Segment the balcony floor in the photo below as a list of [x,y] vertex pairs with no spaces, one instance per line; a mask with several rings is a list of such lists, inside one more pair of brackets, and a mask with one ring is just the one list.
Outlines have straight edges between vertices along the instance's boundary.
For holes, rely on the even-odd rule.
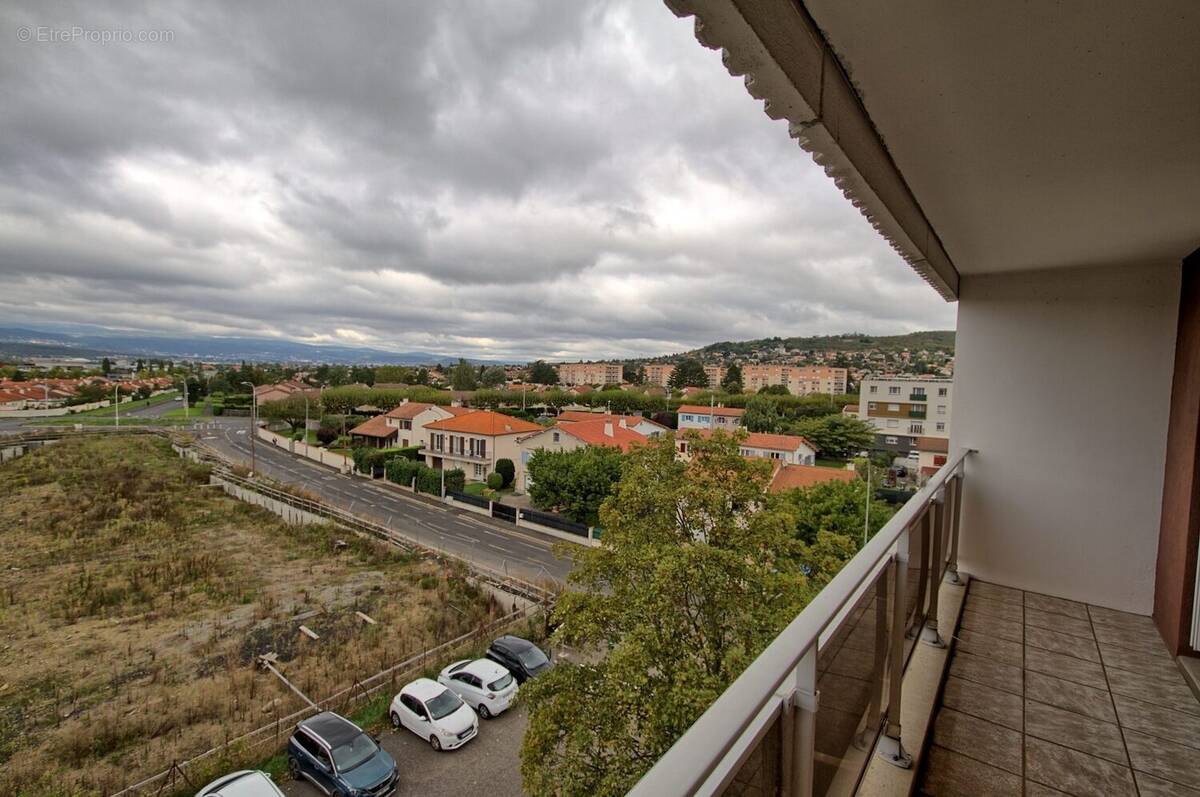
[[921,793],[935,797],[1007,795],[1200,795],[1200,703],[1186,684],[1149,617],[1119,612],[982,582],[971,581],[921,781]]

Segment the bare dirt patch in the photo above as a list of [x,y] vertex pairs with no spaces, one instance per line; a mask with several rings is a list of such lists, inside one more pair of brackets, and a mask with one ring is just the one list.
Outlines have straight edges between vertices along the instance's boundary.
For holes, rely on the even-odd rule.
[[[0,467],[0,795],[105,794],[301,707],[297,697],[253,664],[257,655],[273,651],[290,680],[316,700],[436,643],[474,629],[502,611],[454,571],[327,526],[291,527],[267,512],[240,503],[207,486],[207,469],[179,460],[162,439],[132,436],[108,439],[67,440]],[[320,635],[316,641],[298,632],[301,623]],[[366,625],[354,612],[369,614],[378,624]]]

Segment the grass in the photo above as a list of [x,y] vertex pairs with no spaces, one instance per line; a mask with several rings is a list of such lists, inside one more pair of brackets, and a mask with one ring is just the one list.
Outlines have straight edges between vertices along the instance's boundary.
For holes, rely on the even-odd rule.
[[[192,419],[209,414],[209,401],[206,399],[187,409],[188,418]],[[163,413],[161,417],[166,418],[184,418],[184,409],[181,402],[181,406],[170,409]]]
[[[107,436],[102,439],[68,439],[0,466],[0,633],[5,661],[0,691],[0,794],[17,796],[107,793],[301,707],[300,701],[276,680],[253,666],[258,655],[274,651],[291,681],[316,700],[431,646],[471,630],[504,612],[456,571],[328,525],[289,526],[263,510],[236,501],[207,486],[208,469],[177,458],[165,440],[147,436]],[[320,635],[314,641],[296,632],[301,621]],[[378,624],[366,626],[354,612],[369,614]]]
[[842,470],[846,469],[847,461],[842,460],[821,458],[819,457],[814,460],[814,464],[819,467],[834,468]]

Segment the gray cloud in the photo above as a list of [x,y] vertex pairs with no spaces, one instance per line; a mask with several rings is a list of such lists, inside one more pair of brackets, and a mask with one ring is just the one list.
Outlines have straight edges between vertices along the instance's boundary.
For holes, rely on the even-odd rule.
[[[626,0],[575,3],[463,0],[449,3],[305,4],[261,3],[159,3],[102,8],[95,4],[7,4],[0,11],[0,198],[0,319],[6,322],[88,322],[151,331],[283,336],[508,358],[621,356],[676,351],[716,340],[857,330],[882,333],[953,325],[954,311],[912,274],[777,123],[663,5]],[[20,42],[21,28],[169,30],[171,42]]]

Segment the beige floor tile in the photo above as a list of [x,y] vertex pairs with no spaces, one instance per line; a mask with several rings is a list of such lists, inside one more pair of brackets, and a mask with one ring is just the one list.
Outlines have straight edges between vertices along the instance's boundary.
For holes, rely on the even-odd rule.
[[1106,673],[1111,691],[1117,695],[1122,695],[1189,714],[1200,716],[1200,704],[1179,674],[1173,679],[1151,675],[1144,671],[1136,671],[1106,666]]
[[1025,650],[1025,669],[1034,671],[1100,689],[1108,689],[1103,667],[1097,663],[1059,654],[1028,646]]
[[1172,658],[1165,650],[1158,652],[1146,652],[1103,643],[1098,646],[1102,663],[1107,667],[1113,667],[1143,673],[1167,680],[1183,682],[1182,674]]
[[1018,642],[967,629],[961,629],[957,636],[957,649],[975,655],[986,656],[1002,662],[1016,666],[1022,666],[1024,659],[1024,646]]
[[1028,670],[1025,675],[1025,696],[1030,699],[1107,722],[1116,723],[1117,719],[1108,692]]
[[1194,789],[1161,779],[1143,772],[1135,772],[1135,778],[1141,797],[1200,797],[1200,790]]
[[1023,622],[1023,608],[1018,604],[1011,603],[973,595],[969,595],[965,601],[964,608],[971,611],[1014,622]]
[[1019,695],[1023,693],[1023,682],[1021,668],[1001,663],[985,657],[957,651],[951,661],[949,674]]
[[976,580],[971,580],[967,594],[1023,605],[1023,592],[1017,589]]
[[960,624],[961,628],[1018,642],[1023,641],[1023,623],[1004,620],[990,615],[964,610],[961,614]]
[[1123,766],[1033,737],[1027,737],[1025,746],[1026,778],[1079,797],[1117,797],[1121,795],[1136,797],[1136,791],[1131,771]]
[[1061,614],[1088,621],[1089,617],[1086,604],[1055,597],[1026,592],[1024,606],[1047,612]]
[[1119,726],[1027,699],[1025,703],[1024,730],[1029,735],[1085,753],[1109,760],[1124,766],[1129,764]]
[[942,705],[955,710],[1017,730],[1021,730],[1023,725],[1023,701],[1020,695],[1000,690],[978,683],[950,676],[947,680],[943,693]]
[[1032,626],[1025,626],[1025,641],[1026,645],[1094,662],[1101,662],[1101,657],[1096,644],[1093,640],[1060,633]]
[[921,793],[933,797],[1022,797],[1022,783],[1019,777],[1010,773],[934,745],[930,748],[927,766],[921,785]]
[[1087,639],[1093,639],[1092,627],[1089,621],[1064,615],[1051,613],[1027,607],[1025,611],[1025,621],[1027,625],[1041,628]]
[[1169,654],[1161,637],[1157,632],[1137,632],[1128,630],[1109,628],[1098,624],[1095,628],[1095,638],[1100,643],[1129,649],[1142,652],[1152,656],[1168,656]]
[[1025,780],[1025,797],[1058,797],[1061,795],[1066,795],[1066,793],[1043,785],[1033,781]]
[[1129,755],[1134,768],[1166,780],[1193,788],[1200,788],[1200,757],[1195,748],[1177,744],[1167,740],[1143,734],[1131,729],[1123,729]]
[[973,716],[944,708],[936,717],[933,735],[933,743],[949,750],[968,756],[978,755],[983,750],[987,751],[988,763],[1017,775],[1021,775],[1022,759],[1022,734],[1015,730],[991,723]]
[[1118,694],[1113,696],[1121,726],[1197,749],[1197,758],[1200,759],[1200,716],[1173,710]]

